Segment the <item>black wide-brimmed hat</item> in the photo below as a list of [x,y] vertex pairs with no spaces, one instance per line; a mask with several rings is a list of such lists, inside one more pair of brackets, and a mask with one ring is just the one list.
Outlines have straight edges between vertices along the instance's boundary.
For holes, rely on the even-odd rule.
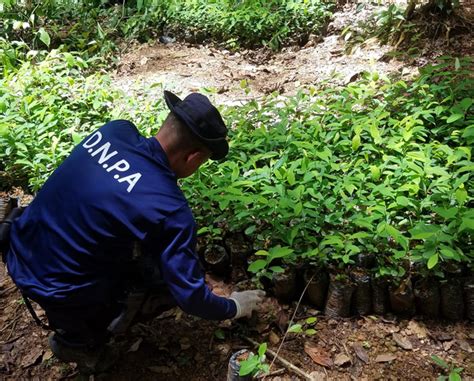
[[192,131],[212,152],[211,159],[216,160],[223,159],[227,154],[229,150],[229,146],[226,140],[227,133],[227,129],[219,112],[211,103],[207,97],[198,93],[193,93],[189,95],[182,100],[174,94],[168,91],[164,91],[164,97],[167,105],[172,113]]

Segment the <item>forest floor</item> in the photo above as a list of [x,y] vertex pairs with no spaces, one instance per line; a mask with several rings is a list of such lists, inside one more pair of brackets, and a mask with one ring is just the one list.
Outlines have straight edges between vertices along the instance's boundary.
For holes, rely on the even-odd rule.
[[[236,104],[260,97],[274,91],[286,95],[293,94],[300,89],[326,81],[342,85],[355,80],[366,70],[388,75],[396,73],[408,78],[416,74],[419,68],[442,54],[466,55],[472,51],[473,38],[465,38],[452,41],[448,49],[442,41],[433,42],[416,56],[408,59],[387,59],[390,48],[371,43],[346,56],[340,32],[348,24],[367,17],[370,8],[357,12],[352,6],[336,14],[324,38],[313,38],[304,48],[287,48],[275,55],[265,50],[232,52],[210,46],[199,46],[180,43],[133,45],[122,56],[117,69],[112,75],[115,86],[131,93],[158,83],[167,89],[183,94],[203,88],[212,89],[216,101],[221,104]],[[464,368],[462,380],[474,380],[474,323],[401,319],[395,316],[365,316],[346,319],[331,319],[304,303],[298,309],[295,320],[300,322],[309,317],[318,317],[312,328],[317,332],[313,335],[289,334],[279,355],[316,380],[431,380],[446,373],[432,361],[430,355],[436,355],[450,363]],[[268,296],[257,315],[250,320],[215,322],[207,321],[184,314],[178,309],[171,310],[148,324],[138,324],[126,335],[115,339],[122,352],[121,360],[110,372],[94,378],[104,380],[185,380],[190,381],[225,380],[230,355],[241,348],[254,348],[245,337],[260,343],[265,342],[276,352],[296,306],[279,304],[274,297]],[[5,269],[0,267],[0,379],[10,380],[27,379],[80,379],[74,364],[64,364],[55,359],[47,345],[48,332],[41,329],[33,321]],[[302,380],[276,362],[266,380]],[[233,287],[233,283],[207,275],[209,286],[219,295],[228,295]],[[246,81],[251,92],[246,92],[241,86],[242,79]],[[36,305],[38,317],[45,319],[44,312]],[[154,95],[161,98],[163,89],[158,86]]]
[[[244,103],[276,91],[283,95],[292,95],[300,90],[325,83],[336,85],[343,85],[357,80],[363,72],[377,72],[381,75],[397,75],[406,80],[418,74],[418,68],[435,62],[437,58],[444,55],[461,56],[470,56],[474,50],[474,30],[471,35],[451,39],[448,45],[445,39],[420,41],[416,53],[409,54],[405,51],[394,52],[391,46],[379,44],[374,38],[361,45],[352,48],[351,54],[346,54],[346,45],[341,33],[347,25],[355,25],[367,19],[377,7],[368,5],[360,10],[354,5],[349,5],[343,10],[336,12],[323,37],[313,36],[304,47],[284,47],[281,52],[273,53],[269,49],[231,51],[208,45],[195,45],[183,43],[164,44],[158,42],[152,44],[130,45],[125,48],[119,62],[117,70],[113,74],[113,83],[119,89],[131,94],[141,93],[147,87],[147,94],[161,99],[163,88],[185,95],[191,92],[203,89],[212,93],[215,101],[220,104],[230,105]],[[244,80],[247,86],[242,87]]]

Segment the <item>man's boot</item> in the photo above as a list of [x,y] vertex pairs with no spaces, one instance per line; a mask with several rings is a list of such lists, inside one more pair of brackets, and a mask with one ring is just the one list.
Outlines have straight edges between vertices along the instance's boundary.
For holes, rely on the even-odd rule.
[[54,355],[59,359],[65,362],[73,362],[77,364],[77,367],[80,373],[87,374],[94,374],[104,372],[111,368],[118,359],[119,357],[119,351],[115,348],[109,345],[104,345],[94,348],[77,348],[66,345],[56,338],[56,334],[54,333],[49,336],[49,345]]

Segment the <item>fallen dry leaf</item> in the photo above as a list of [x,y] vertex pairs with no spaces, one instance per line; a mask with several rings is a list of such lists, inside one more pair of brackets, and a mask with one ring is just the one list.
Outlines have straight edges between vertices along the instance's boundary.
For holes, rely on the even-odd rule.
[[188,337],[184,337],[179,340],[181,350],[186,350],[190,348],[191,346],[190,341]]
[[394,360],[398,357],[396,355],[388,353],[384,354],[381,354],[376,357],[375,362],[389,362]]
[[358,358],[362,361],[367,364],[369,361],[369,357],[367,352],[362,346],[360,343],[355,343],[353,346],[353,348]]
[[278,327],[282,333],[285,333],[288,327],[288,315],[284,310],[280,310],[277,314],[277,323]]
[[411,320],[408,324],[407,328],[410,332],[414,334],[419,338],[426,338],[427,336],[427,331],[423,324],[415,321]]
[[128,350],[127,352],[135,352],[139,349],[141,342],[142,344],[143,339],[141,338],[139,338],[135,343],[131,345],[131,346]]
[[447,341],[451,341],[453,338],[454,337],[450,334],[445,332],[442,332],[432,337],[442,342]]
[[470,345],[466,340],[458,340],[458,343],[461,349],[469,353],[472,353],[473,351],[473,350]]
[[324,372],[314,371],[309,374],[311,381],[325,381],[327,378]]
[[35,364],[42,356],[43,355],[43,351],[41,348],[37,347],[38,348],[34,348],[24,357],[23,358],[21,362],[21,366],[25,368]]
[[147,368],[154,373],[164,374],[168,374],[173,372],[173,369],[169,367],[165,366],[151,366]]
[[452,341],[443,342],[443,348],[445,351],[449,351],[455,343],[455,340],[450,340]]
[[410,340],[406,337],[402,336],[402,335],[394,332],[392,336],[397,345],[406,350],[412,350],[413,348],[413,346]]
[[43,355],[42,357],[42,361],[46,361],[50,360],[53,356],[53,355],[52,351],[48,349]]
[[280,338],[277,334],[272,331],[271,331],[269,335],[269,340],[271,344],[275,345],[279,343],[280,342]]
[[341,366],[352,363],[351,362],[351,359],[346,355],[341,353],[337,355],[336,356],[334,362],[335,365],[337,366]]
[[304,347],[304,351],[310,356],[313,361],[319,365],[326,367],[331,367],[333,366],[333,362],[331,358],[325,350],[309,342],[305,342]]

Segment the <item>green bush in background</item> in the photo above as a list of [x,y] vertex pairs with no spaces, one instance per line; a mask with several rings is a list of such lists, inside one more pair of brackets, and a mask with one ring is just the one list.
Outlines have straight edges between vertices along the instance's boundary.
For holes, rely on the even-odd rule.
[[160,35],[169,33],[192,42],[201,42],[205,40],[219,42],[231,47],[245,46],[254,47],[265,45],[276,50],[282,46],[294,43],[304,43],[312,33],[319,34],[329,19],[334,4],[320,0],[273,0],[269,1],[241,0],[210,1],[206,0],[167,1],[163,0],[151,0],[126,2],[113,5],[109,2],[68,0],[42,2],[38,1],[24,2],[12,0],[5,3],[0,11],[0,35],[8,35],[10,41],[17,40],[27,44],[30,49],[66,47],[69,51],[80,51],[88,57],[95,55],[106,56],[110,59],[117,48],[116,44],[123,39],[137,39],[141,41],[157,40]]
[[[231,154],[226,162],[209,166],[187,182],[186,189],[204,234],[211,234],[217,240],[227,231],[243,231],[255,241],[255,248],[265,257],[254,270],[258,271],[269,267],[273,259],[284,257],[291,261],[300,258],[337,267],[347,267],[361,253],[377,254],[379,275],[403,276],[403,262],[407,255],[434,271],[440,269],[445,262],[471,263],[474,258],[472,246],[474,180],[472,154],[474,135],[472,96],[472,80],[469,76],[469,60],[451,61],[425,68],[413,83],[382,78],[375,74],[367,74],[363,80],[341,88],[329,88],[288,98],[270,97],[260,103],[252,102],[242,107],[226,109],[226,119],[233,127],[231,138]],[[268,250],[280,246],[276,253]]]
[[137,12],[121,26],[123,33],[141,39],[147,39],[156,34],[156,29],[171,33],[181,38],[186,37],[191,41],[201,42],[205,39],[225,42],[230,46],[257,46],[266,45],[275,50],[284,45],[306,42],[311,33],[320,34],[322,29],[328,21],[333,7],[332,3],[319,0],[277,0],[265,1],[245,0],[241,1],[231,0],[219,1],[197,0],[175,1],[152,0],[146,1],[139,7]]
[[91,73],[90,65],[94,65],[94,60],[85,61],[77,54],[53,50],[38,65],[26,60],[19,68],[0,79],[0,177],[2,188],[14,185],[28,186],[34,191],[38,190],[50,174],[85,136],[111,119],[129,118],[140,127],[143,133],[150,135],[152,130],[156,131],[165,115],[161,101],[154,102],[144,99],[146,95],[125,97],[121,92],[112,88],[109,77],[99,73]]

